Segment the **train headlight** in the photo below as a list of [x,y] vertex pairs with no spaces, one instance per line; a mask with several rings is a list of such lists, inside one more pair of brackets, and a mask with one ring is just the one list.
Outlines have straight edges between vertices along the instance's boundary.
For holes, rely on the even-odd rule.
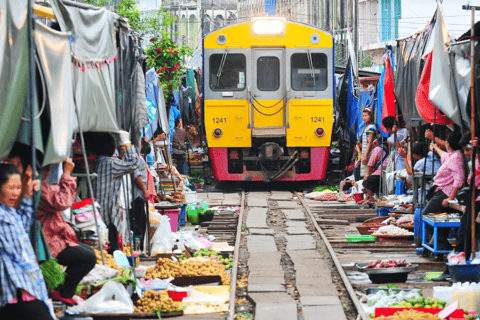
[[286,24],[286,20],[281,18],[254,18],[252,22],[252,32],[254,36],[280,36],[285,34]]
[[316,129],[315,133],[318,137],[322,137],[324,134],[324,129],[320,127]]
[[223,133],[223,132],[220,128],[216,128],[213,132],[214,137],[219,138]]

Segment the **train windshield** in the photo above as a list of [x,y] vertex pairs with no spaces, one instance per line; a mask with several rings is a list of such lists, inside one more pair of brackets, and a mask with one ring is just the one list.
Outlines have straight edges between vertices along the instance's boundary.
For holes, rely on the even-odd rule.
[[212,54],[210,57],[210,88],[214,91],[223,91],[227,90],[232,91],[239,91],[244,90],[245,86],[246,64],[246,59],[244,54],[231,54],[226,52],[222,54]]
[[312,53],[308,52],[306,53],[296,53],[291,56],[291,79],[292,89],[296,91],[322,91],[326,89],[328,84],[327,69],[327,55],[320,53]]
[[276,57],[272,56],[270,57],[262,57],[257,60],[257,88],[261,91],[277,91],[280,85],[280,60]]

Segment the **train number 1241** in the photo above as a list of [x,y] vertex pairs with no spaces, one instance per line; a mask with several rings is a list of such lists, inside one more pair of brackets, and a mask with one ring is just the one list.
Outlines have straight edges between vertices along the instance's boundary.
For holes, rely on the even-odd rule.
[[213,122],[216,123],[225,123],[227,122],[227,118],[213,118]]
[[324,117],[311,117],[311,121],[314,122],[323,122],[325,121]]

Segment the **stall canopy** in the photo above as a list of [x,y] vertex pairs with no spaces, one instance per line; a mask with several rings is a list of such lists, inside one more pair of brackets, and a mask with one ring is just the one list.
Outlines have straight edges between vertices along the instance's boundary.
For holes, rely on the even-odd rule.
[[0,2],[0,46],[0,91],[2,94],[2,99],[0,99],[0,138],[0,160],[7,157],[14,143],[21,120],[22,114],[24,108],[28,83],[29,68],[27,63],[28,59],[27,12],[28,0],[4,0]]
[[72,52],[74,61],[73,76],[73,86],[75,102],[80,114],[80,125],[83,131],[118,132],[119,128],[117,124],[115,96],[115,68],[113,63],[117,56],[116,41],[114,37],[114,25],[117,15],[105,9],[69,1],[56,0],[51,3],[62,32],[72,32]]
[[41,76],[45,80],[37,85],[45,86],[48,94],[44,97],[48,106],[48,111],[50,119],[50,128],[46,146],[44,164],[61,162],[69,155],[71,146],[71,139],[77,126],[74,101],[73,96],[73,76],[69,42],[70,33],[62,33],[51,29],[37,21],[35,29],[35,41]]

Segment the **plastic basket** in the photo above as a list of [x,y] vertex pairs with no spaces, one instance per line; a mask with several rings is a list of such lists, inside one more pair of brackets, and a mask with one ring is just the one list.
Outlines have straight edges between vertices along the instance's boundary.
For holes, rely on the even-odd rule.
[[371,242],[376,240],[376,238],[375,236],[367,235],[346,235],[346,238],[347,242],[360,242],[369,241]]
[[446,263],[449,268],[450,276],[452,280],[457,281],[480,282],[480,265],[478,264],[450,265],[452,264]]
[[187,291],[173,291],[167,290],[168,296],[174,301],[183,301],[183,298],[187,297],[188,293]]
[[166,209],[165,211],[164,209],[164,214],[170,218],[170,223],[172,233],[173,232],[177,232],[178,228],[178,224],[179,218],[180,209]]
[[377,217],[388,217],[388,213],[393,210],[393,208],[385,207],[377,207]]

